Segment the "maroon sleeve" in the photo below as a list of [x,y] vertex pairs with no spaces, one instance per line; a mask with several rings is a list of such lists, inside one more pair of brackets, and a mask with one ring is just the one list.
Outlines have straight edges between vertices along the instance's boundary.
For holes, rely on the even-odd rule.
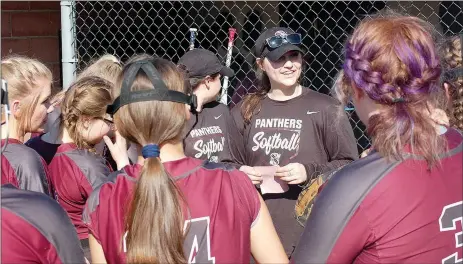
[[375,238],[369,223],[370,222],[366,215],[363,211],[361,207],[359,207],[354,214],[343,230],[329,256],[327,263],[353,263],[358,254],[364,249],[364,247],[370,243],[374,242]]
[[2,253],[1,255],[3,263],[85,263],[83,251],[75,230],[65,211],[53,200],[49,197],[40,193],[21,190],[15,188],[7,186],[2,186],[1,194],[2,198]]
[[358,159],[358,152],[354,135],[350,124],[346,115],[339,117],[337,115],[337,107],[332,106],[323,111],[323,137],[326,150],[329,158],[329,162],[322,164],[315,163],[303,164],[307,173],[307,182],[309,182],[316,177],[320,175],[336,169]]
[[6,157],[3,155],[1,155],[1,185],[10,183],[16,187],[19,187],[19,185],[14,171]]
[[246,210],[251,218],[252,226],[258,218],[260,212],[261,202],[260,204],[259,194],[255,187],[252,183],[248,176],[244,173],[238,170],[231,170],[230,173],[230,178],[232,185],[236,192],[237,197],[236,198],[241,204],[242,208],[246,208]]
[[242,165],[246,165],[246,149],[245,151],[246,142],[245,127],[244,120],[241,114],[241,110],[242,102],[241,102],[231,110],[231,118],[230,122],[234,122],[230,125],[234,127],[230,129],[234,132],[234,134],[238,135],[237,138],[230,142],[230,150],[232,158],[234,163]]

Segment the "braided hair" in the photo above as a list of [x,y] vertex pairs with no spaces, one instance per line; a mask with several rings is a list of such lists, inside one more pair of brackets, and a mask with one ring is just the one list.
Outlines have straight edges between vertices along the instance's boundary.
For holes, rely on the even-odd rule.
[[[455,74],[453,78],[445,78],[444,82],[449,85],[449,93],[451,104],[447,109],[447,113],[450,119],[450,125],[463,131],[463,76]],[[443,69],[447,72],[451,70],[455,70],[459,68],[463,68],[462,57],[462,48],[461,37],[455,36],[447,39],[443,45],[441,50],[443,59],[442,62]]]
[[64,99],[61,105],[61,130],[65,127],[69,135],[79,149],[88,149],[90,150],[94,148],[94,144],[85,140],[81,132],[84,120],[83,118],[95,118],[102,117],[106,112],[107,105],[112,104],[112,99],[111,94],[112,84],[105,80],[98,77],[91,76],[81,78],[72,84],[70,88],[66,91]]
[[431,26],[419,18],[395,15],[389,16],[375,17],[363,20],[357,27],[345,46],[345,59],[342,70],[335,85],[336,93],[343,104],[342,109],[346,105],[354,89],[359,90],[377,104],[381,105],[377,113],[369,118],[367,126],[367,132],[372,139],[374,149],[383,156],[391,160],[403,160],[403,150],[405,145],[409,145],[413,153],[418,153],[424,157],[430,166],[438,162],[438,156],[445,144],[444,139],[438,137],[435,127],[436,123],[430,117],[431,111],[430,106],[437,106],[444,96],[439,86],[439,80],[441,73],[441,67],[438,53],[433,40],[433,35],[430,30]]

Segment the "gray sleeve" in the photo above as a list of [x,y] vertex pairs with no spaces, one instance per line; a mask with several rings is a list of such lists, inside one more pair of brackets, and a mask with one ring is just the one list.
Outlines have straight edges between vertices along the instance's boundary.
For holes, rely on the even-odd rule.
[[[367,223],[364,223],[364,218],[353,220],[354,213],[356,212],[363,200],[369,193],[398,163],[390,163],[376,154],[348,165],[333,175],[316,199],[302,235],[296,248],[292,258],[295,263],[326,263],[330,257],[340,263],[351,263],[353,258],[363,249],[365,237],[369,236]],[[341,240],[341,235],[345,232],[352,235]],[[333,252],[334,247],[338,245],[342,252]],[[353,225],[349,225],[351,221],[355,221]]]
[[91,193],[91,194],[87,200],[86,205],[83,212],[82,219],[85,224],[90,224],[91,220],[90,216],[96,209],[99,204],[99,201],[100,191],[103,186],[103,184],[99,186]]
[[23,145],[17,144],[9,144],[4,154],[12,167],[16,175],[20,189],[43,193],[50,195],[49,191],[48,174],[48,170],[46,165],[42,158],[33,150]]
[[87,151],[78,150],[74,150],[66,153],[67,157],[69,158],[78,166],[84,177],[83,181],[87,182],[80,185],[84,190],[88,197],[92,191],[102,184],[108,180],[107,176],[111,173],[109,168],[106,164],[103,158]]
[[18,176],[19,188],[26,190],[34,191],[44,193],[49,195],[49,191],[47,177],[47,173],[45,167],[40,165],[34,166],[21,166],[19,169],[17,176]]

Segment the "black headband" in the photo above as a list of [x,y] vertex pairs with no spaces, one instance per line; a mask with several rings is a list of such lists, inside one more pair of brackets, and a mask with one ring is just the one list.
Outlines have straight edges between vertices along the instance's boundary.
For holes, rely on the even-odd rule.
[[[453,81],[457,79],[458,77],[463,76],[463,67],[459,67],[452,69],[448,70],[443,73],[441,78],[442,82],[451,81]],[[463,58],[463,32],[461,32],[460,35],[461,54],[461,58]]]
[[[152,63],[148,60],[142,60],[133,63],[125,73],[124,73],[120,96],[116,98],[112,105],[107,106],[107,113],[113,115],[123,106],[131,103],[147,101],[168,101],[187,104],[192,106],[192,109],[196,109],[197,105],[196,95],[188,95],[177,91],[169,90],[161,78],[159,73]],[[133,83],[140,69],[144,71],[154,87],[154,89],[135,91],[130,91]]]

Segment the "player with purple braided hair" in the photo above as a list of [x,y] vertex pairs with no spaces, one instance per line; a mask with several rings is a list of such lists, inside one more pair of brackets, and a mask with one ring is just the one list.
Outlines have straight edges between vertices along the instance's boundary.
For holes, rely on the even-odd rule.
[[[340,99],[344,101],[351,95],[354,101],[368,98],[369,105],[383,106],[378,108],[375,115],[370,115],[373,111],[365,112],[369,116],[359,116],[368,128],[368,134],[372,137],[374,148],[384,156],[401,159],[401,149],[404,143],[410,143],[410,147],[415,148],[417,152],[422,153],[430,165],[438,161],[437,156],[442,149],[444,139],[435,136],[435,121],[431,118],[421,118],[425,116],[430,116],[440,101],[444,100],[444,95],[441,91],[438,80],[441,73],[439,57],[433,42],[426,42],[426,38],[431,38],[429,30],[423,26],[423,22],[416,18],[409,18],[409,25],[420,29],[412,32],[404,23],[397,22],[399,28],[390,28],[391,32],[381,35],[359,38],[354,35],[346,45],[345,52],[345,63],[338,83],[345,83],[338,86],[337,94],[343,94]],[[396,30],[404,34],[393,34]],[[372,21],[372,23],[379,23],[383,21]]]
[[384,16],[365,19],[358,25],[345,45],[343,69],[336,80],[335,89],[339,99],[345,104],[351,99],[360,119],[367,127],[367,132],[372,140],[372,150],[368,156],[345,166],[330,178],[316,199],[303,233],[292,259],[296,263],[460,263],[463,258],[462,212],[463,208],[463,138],[460,131],[441,124],[433,117],[445,95],[439,85],[441,66],[433,38],[432,28],[419,18],[385,14]]

